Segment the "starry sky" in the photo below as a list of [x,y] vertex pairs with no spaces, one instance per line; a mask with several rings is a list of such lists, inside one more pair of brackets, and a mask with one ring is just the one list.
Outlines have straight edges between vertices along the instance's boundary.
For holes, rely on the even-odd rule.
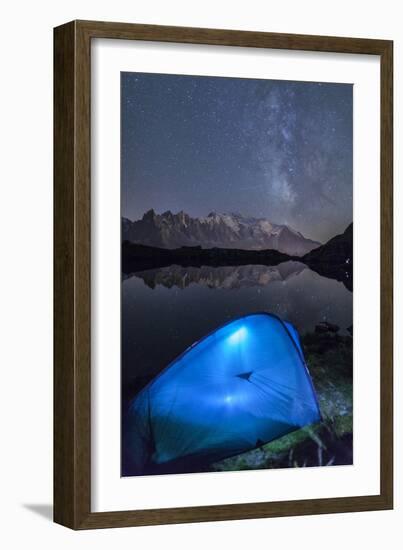
[[353,123],[353,87],[349,84],[342,84],[135,73],[121,73],[121,159],[122,215],[133,220],[141,218],[146,211],[152,208],[159,213],[170,209],[174,213],[183,210],[192,216],[207,216],[212,210],[221,213],[238,212],[246,216],[263,217],[275,223],[286,223],[308,237],[323,242],[343,231],[352,220]]

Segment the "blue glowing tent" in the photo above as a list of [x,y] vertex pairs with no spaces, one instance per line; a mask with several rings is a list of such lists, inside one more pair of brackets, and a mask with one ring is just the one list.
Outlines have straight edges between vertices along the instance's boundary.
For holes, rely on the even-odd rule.
[[189,348],[154,379],[135,397],[130,406],[127,437],[129,450],[130,475],[203,470],[212,462],[250,450],[299,428],[320,421],[320,413],[313,385],[307,369],[297,331],[291,324],[267,313],[257,313],[240,318],[221,327]]

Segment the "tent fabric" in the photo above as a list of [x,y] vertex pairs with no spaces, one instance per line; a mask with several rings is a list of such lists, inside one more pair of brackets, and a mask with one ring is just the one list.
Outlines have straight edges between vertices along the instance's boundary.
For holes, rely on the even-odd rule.
[[130,475],[184,471],[192,465],[191,471],[199,471],[215,461],[250,450],[299,428],[319,421],[321,417],[313,384],[306,366],[298,334],[293,326],[268,313],[257,313],[240,318],[221,327],[189,348],[146,386],[130,404],[128,438],[130,461]]

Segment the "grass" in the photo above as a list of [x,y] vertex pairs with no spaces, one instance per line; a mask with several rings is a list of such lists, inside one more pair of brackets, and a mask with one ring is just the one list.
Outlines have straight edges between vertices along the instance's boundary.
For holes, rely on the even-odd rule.
[[352,464],[353,398],[352,386],[353,342],[350,336],[308,333],[302,339],[306,361],[317,393],[319,404],[323,419],[320,423],[297,430],[263,446],[240,455],[223,460],[212,465],[214,471],[242,470],[274,468],[318,466],[337,464]]

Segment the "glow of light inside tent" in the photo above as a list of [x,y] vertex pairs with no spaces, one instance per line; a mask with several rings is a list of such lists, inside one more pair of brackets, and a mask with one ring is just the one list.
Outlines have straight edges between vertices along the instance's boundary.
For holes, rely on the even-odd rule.
[[[223,457],[230,456],[241,449],[250,450],[258,438],[267,441],[280,437],[292,429],[320,421],[320,413],[316,402],[313,388],[304,365],[303,354],[296,329],[267,314],[253,314],[224,326],[190,348],[135,398],[132,418],[136,436],[133,455],[139,464],[134,475],[144,475],[144,460],[153,442],[154,432],[158,435],[158,449],[150,459],[157,465],[184,457],[192,453],[208,464],[210,459],[215,459],[218,446]],[[280,387],[279,391],[271,391],[273,380]],[[268,344],[273,349],[267,353]]]
[[233,332],[228,338],[229,343],[232,344],[236,344],[244,340],[247,334],[247,329],[244,327],[240,327],[240,328]]

